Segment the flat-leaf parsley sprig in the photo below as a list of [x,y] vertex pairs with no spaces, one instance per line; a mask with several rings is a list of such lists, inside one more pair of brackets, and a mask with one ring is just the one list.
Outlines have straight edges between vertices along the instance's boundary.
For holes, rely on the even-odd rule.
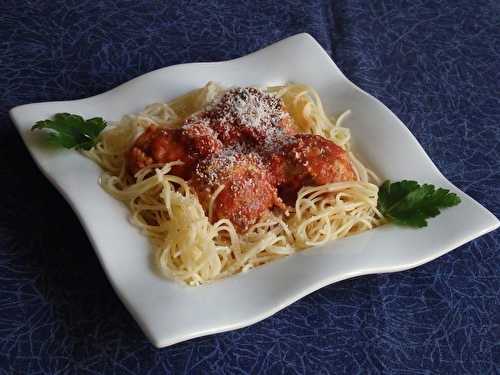
[[71,149],[71,148],[88,150],[96,145],[99,135],[106,126],[106,122],[101,118],[97,117],[85,120],[81,116],[67,113],[56,113],[52,119],[45,120],[36,122],[31,130],[42,129],[50,130],[49,141],[55,144]]
[[460,198],[455,194],[446,189],[438,188],[429,184],[419,184],[415,181],[407,180],[392,183],[388,180],[380,186],[378,201],[378,208],[383,215],[390,221],[399,225],[414,227],[418,228],[427,226],[427,219],[436,216],[440,213],[440,209],[455,206],[461,202]]

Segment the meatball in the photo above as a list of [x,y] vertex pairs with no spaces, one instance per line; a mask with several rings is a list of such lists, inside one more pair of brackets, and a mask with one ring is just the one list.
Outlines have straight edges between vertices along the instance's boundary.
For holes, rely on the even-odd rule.
[[190,182],[204,208],[208,213],[211,197],[218,187],[224,185],[223,189],[216,197],[213,205],[210,220],[214,222],[223,218],[229,219],[233,224],[238,232],[245,232],[251,225],[255,223],[274,206],[283,207],[282,203],[278,197],[276,189],[272,184],[259,156],[255,154],[244,154],[227,149],[222,153],[202,160],[197,166]]
[[284,102],[279,98],[252,87],[246,88],[236,88],[227,90],[215,107],[206,113],[205,116],[210,119],[211,125],[225,146],[246,143],[258,144],[266,140],[278,130],[283,133],[290,134],[294,134],[292,117],[284,110]]
[[243,144],[249,142],[248,137],[244,135],[244,134],[239,127],[237,127],[235,123],[227,121],[226,119],[211,119],[211,126],[214,130],[225,147],[229,147],[234,146],[238,144]]
[[190,177],[193,165],[195,160],[189,152],[182,138],[182,133],[180,129],[162,129],[153,125],[148,127],[144,133],[138,138],[128,154],[128,169],[131,174],[135,174],[141,169],[154,163],[165,163],[179,160],[183,162],[183,165],[174,166],[171,173],[187,179]]
[[332,142],[318,135],[304,134],[295,134],[293,142],[288,145],[280,152],[275,155],[271,170],[278,182],[280,195],[287,203],[294,203],[298,190],[304,186],[313,186],[326,184],[336,182],[356,180],[356,176],[350,162],[347,154],[343,149]]
[[187,142],[191,151],[200,157],[204,157],[220,152],[223,148],[222,142],[218,139],[217,134],[205,118],[195,118],[187,120],[182,128],[182,132],[185,142]]

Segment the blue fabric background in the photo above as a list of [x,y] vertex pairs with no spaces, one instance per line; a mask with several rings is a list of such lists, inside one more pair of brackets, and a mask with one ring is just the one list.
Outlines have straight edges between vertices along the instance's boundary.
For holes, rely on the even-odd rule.
[[247,328],[185,342],[160,350],[151,346],[113,292],[74,214],[34,165],[9,120],[7,110],[16,105],[38,101],[74,99],[97,94],[153,69],[183,62],[216,61],[237,57],[299,32],[309,32],[322,44],[349,78],[389,106],[411,130],[440,169],[454,183],[500,217],[500,2],[496,0],[374,0],[304,1],[296,0],[208,1],[35,1],[1,0],[0,5],[0,369],[0,374],[207,374],[303,374],[370,373],[399,374],[500,374],[500,231],[486,235],[422,267],[401,273],[360,277],[323,288],[264,321]]

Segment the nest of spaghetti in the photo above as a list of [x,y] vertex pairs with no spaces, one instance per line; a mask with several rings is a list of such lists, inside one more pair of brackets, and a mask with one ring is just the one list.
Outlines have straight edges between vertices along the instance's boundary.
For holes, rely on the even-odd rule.
[[350,112],[346,111],[337,117],[328,117],[325,113],[318,93],[309,86],[294,84],[262,88],[240,87],[225,89],[211,82],[168,103],[148,105],[142,113],[127,116],[103,132],[96,147],[84,153],[104,169],[100,184],[108,193],[128,206],[132,223],[150,239],[154,249],[157,266],[165,276],[195,286],[239,273],[316,245],[371,229],[382,223],[383,217],[377,209],[378,178],[357,159],[351,149],[349,129],[341,125]]

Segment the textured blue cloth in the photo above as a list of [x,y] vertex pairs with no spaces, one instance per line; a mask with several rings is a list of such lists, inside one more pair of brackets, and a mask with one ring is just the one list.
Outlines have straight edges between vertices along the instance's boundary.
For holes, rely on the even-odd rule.
[[303,1],[299,0],[203,1],[38,1],[0,0],[0,374],[207,374],[302,374],[371,373],[398,374],[500,374],[500,231],[493,232],[417,269],[395,274],[367,276],[327,286],[264,321],[244,329],[192,340],[157,351],[146,339],[113,292],[74,214],[34,165],[9,119],[6,110],[16,105],[39,101],[74,99],[97,94],[151,70],[173,64],[200,61],[216,61],[237,57],[299,32],[309,32],[322,44],[349,78],[389,106],[411,130],[440,169],[454,183],[500,217],[500,2],[496,0],[379,0]]

